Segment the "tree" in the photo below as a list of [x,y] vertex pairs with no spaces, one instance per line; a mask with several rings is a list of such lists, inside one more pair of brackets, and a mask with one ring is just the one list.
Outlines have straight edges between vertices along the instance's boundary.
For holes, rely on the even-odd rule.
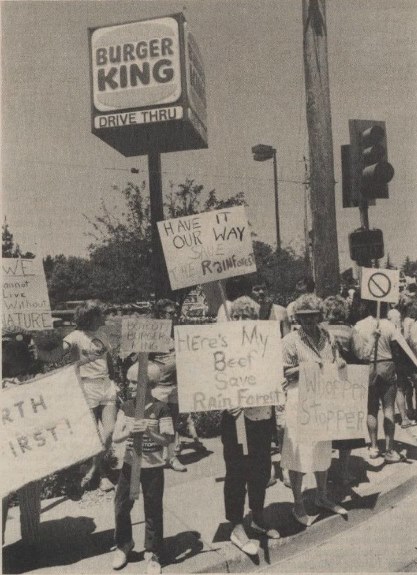
[[407,256],[402,266],[402,270],[406,276],[417,276],[417,260],[413,261],[411,259],[409,256]]
[[14,241],[14,237],[9,228],[6,217],[2,226],[2,257],[7,258],[15,257],[19,257],[31,259],[36,256],[31,252],[22,253],[19,245]]

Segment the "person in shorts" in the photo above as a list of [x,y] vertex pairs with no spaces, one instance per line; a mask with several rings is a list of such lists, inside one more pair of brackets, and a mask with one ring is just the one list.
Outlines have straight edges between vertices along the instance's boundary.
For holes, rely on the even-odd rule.
[[[110,343],[102,328],[104,324],[104,311],[101,303],[97,300],[89,300],[77,307],[75,314],[76,329],[67,335],[63,341],[64,351],[72,354],[72,359],[78,363],[82,387],[88,404],[93,413],[97,423],[101,421],[102,429],[102,438],[106,451],[111,447],[112,435],[116,419],[116,400],[117,388],[111,377],[112,364],[110,354],[111,348]],[[107,492],[115,487],[106,475],[104,463],[104,453],[94,456],[92,466],[82,480],[82,487],[86,487],[91,482],[97,471],[101,474],[100,489]]]
[[391,348],[391,342],[395,341],[400,333],[393,323],[386,319],[387,305],[381,302],[380,320],[377,319],[377,301],[367,301],[368,316],[356,323],[355,329],[362,338],[360,345],[354,344],[354,350],[357,357],[364,359],[362,346],[366,346],[370,367],[369,380],[367,425],[371,443],[369,450],[369,459],[375,459],[381,456],[377,443],[378,431],[378,417],[379,405],[381,400],[384,415],[385,450],[384,457],[386,463],[396,463],[401,461],[401,456],[394,448],[395,420],[394,422],[396,391],[396,370]]

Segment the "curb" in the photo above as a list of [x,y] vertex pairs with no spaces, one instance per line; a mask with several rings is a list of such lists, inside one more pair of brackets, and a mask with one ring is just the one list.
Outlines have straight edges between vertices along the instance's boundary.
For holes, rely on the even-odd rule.
[[[229,542],[225,549],[213,551],[224,556],[217,561],[205,566],[201,569],[194,569],[191,573],[232,573],[254,571],[260,571],[271,566],[274,562],[284,560],[308,547],[322,543],[343,531],[351,529],[369,519],[369,507],[363,508],[353,508],[347,521],[336,515],[332,515],[321,520],[313,526],[298,533],[275,541],[261,541],[260,552],[258,558],[252,559],[236,548]],[[412,476],[402,483],[379,495],[378,492],[371,494],[377,497],[375,505],[372,509],[373,513],[379,513],[394,505],[417,487],[417,476]],[[417,570],[417,563],[409,566],[413,570],[413,565]]]

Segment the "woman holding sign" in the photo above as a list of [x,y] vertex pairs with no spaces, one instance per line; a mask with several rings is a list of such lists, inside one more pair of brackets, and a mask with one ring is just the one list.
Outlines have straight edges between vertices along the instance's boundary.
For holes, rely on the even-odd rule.
[[302,480],[305,473],[314,472],[317,484],[316,506],[343,515],[347,514],[345,509],[331,500],[327,494],[327,476],[331,461],[332,446],[330,441],[311,441],[299,442],[297,435],[298,387],[300,366],[301,362],[315,362],[321,366],[323,362],[336,363],[342,368],[346,362],[339,357],[337,348],[326,331],[319,325],[323,319],[323,301],[313,294],[303,294],[294,303],[293,310],[297,321],[300,325],[300,329],[290,333],[283,338],[283,352],[284,374],[288,382],[286,412],[287,414],[281,460],[281,465],[289,470],[290,480],[294,498],[293,517],[304,526],[309,526],[314,521],[313,517],[307,515],[304,505],[302,494]]
[[[249,555],[256,555],[258,551],[258,544],[247,536],[243,524],[246,486],[248,490],[249,504],[252,514],[251,528],[256,534],[265,535],[272,539],[278,539],[281,535],[274,529],[270,529],[264,524],[263,511],[266,488],[270,478],[271,460],[270,450],[274,420],[271,406],[247,408],[243,409],[247,439],[248,455],[243,454],[242,445],[238,444],[236,425],[235,421],[242,411],[242,407],[222,412],[221,435],[224,451],[224,458],[226,466],[226,474],[224,488],[224,493],[226,517],[232,524],[233,528],[230,539],[237,547]],[[231,320],[259,319],[259,305],[249,297],[243,296],[231,303]]]

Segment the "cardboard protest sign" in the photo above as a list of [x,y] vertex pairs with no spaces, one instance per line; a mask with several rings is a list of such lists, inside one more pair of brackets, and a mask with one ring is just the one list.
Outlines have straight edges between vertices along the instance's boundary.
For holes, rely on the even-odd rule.
[[126,357],[132,353],[143,352],[168,352],[170,348],[172,321],[170,320],[146,318],[128,316],[123,318],[122,323],[120,355]]
[[367,300],[394,303],[398,303],[399,299],[399,270],[384,269],[376,268],[369,268],[361,267],[361,298]]
[[179,402],[180,412],[193,412],[228,409],[238,407],[249,407],[275,405],[280,403],[281,385],[283,381],[283,373],[280,332],[278,321],[249,321],[229,322],[199,326],[175,326],[175,341]]
[[349,365],[342,369],[338,370],[336,364],[324,363],[321,369],[317,363],[311,362],[302,362],[300,366],[300,374],[298,388],[298,402],[297,425],[298,436],[300,440],[304,439],[316,441],[338,439],[365,438],[367,431],[366,421],[367,413],[369,365]]
[[17,326],[32,331],[52,329],[53,323],[42,260],[38,258],[31,259],[17,258],[2,258],[2,266],[3,298],[2,302],[4,327]]
[[217,210],[158,222],[158,226],[172,291],[182,288],[255,272],[256,268],[250,231],[243,205],[221,210]]
[[102,445],[95,422],[86,401],[78,379],[75,366],[69,366],[51,373],[33,381],[2,391],[2,417],[0,441],[2,467],[7,471],[2,476],[0,483],[2,496],[32,481],[40,479],[50,474],[93,456],[102,450]]

